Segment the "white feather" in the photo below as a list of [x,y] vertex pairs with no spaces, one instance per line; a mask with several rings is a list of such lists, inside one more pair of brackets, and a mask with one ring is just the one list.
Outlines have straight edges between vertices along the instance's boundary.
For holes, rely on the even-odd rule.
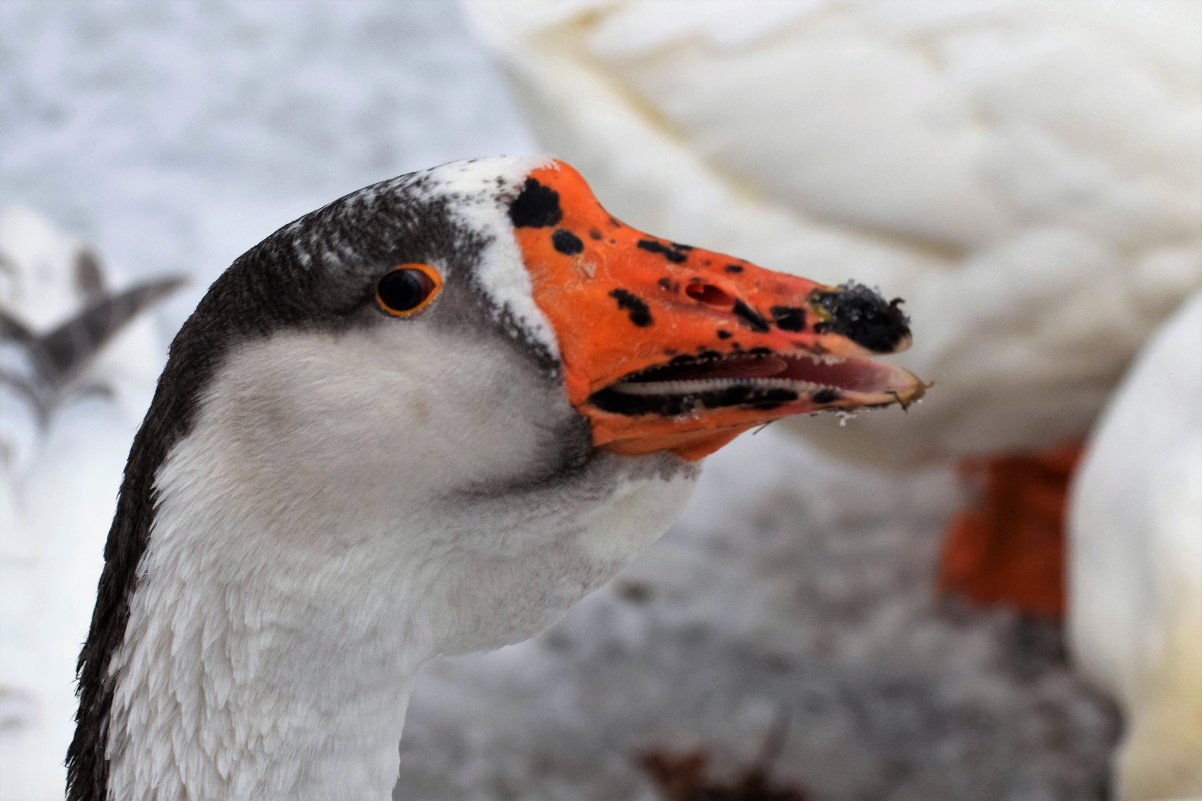
[[1202,596],[1202,403],[1202,297],[1200,293],[1158,331],[1129,373],[1104,414],[1077,479],[1071,505],[1070,637],[1076,662],[1090,679],[1120,701],[1128,721],[1118,765],[1120,798],[1137,800],[1202,796]]
[[[821,0],[677,3],[652,0],[463,0],[477,33],[495,48],[543,144],[579,166],[616,215],[680,241],[738,253],[761,264],[833,283],[854,278],[906,300],[915,342],[900,361],[935,386],[908,415],[863,415],[846,428],[826,417],[782,422],[782,426],[842,455],[905,465],[926,456],[963,456],[1046,448],[1085,436],[1146,339],[1202,284],[1202,4],[1170,0],[1127,3],[1021,0]],[[1074,572],[1073,613],[1083,667],[1119,696],[1136,728],[1122,764],[1126,791],[1139,798],[1157,746],[1188,776],[1176,790],[1197,797],[1202,750],[1196,707],[1202,628],[1194,609],[1199,575],[1196,499],[1182,482],[1196,473],[1197,393],[1153,377],[1149,365],[1140,374],[1161,391],[1127,390],[1102,432],[1078,498],[1077,538],[1089,537]],[[1197,378],[1200,331],[1176,325],[1176,369]],[[1152,658],[1149,637],[1177,641],[1182,656]],[[1181,704],[1168,700],[1181,681]]]
[[[175,448],[158,475],[156,521],[142,562],[125,641],[111,665],[116,688],[109,736],[110,790],[118,799],[387,799],[398,774],[398,742],[414,671],[434,655],[497,647],[537,633],[632,559],[669,526],[691,490],[697,470],[674,458],[597,457],[577,476],[550,481],[541,469],[552,421],[575,414],[557,386],[545,397],[514,379],[523,375],[512,348],[499,340],[460,347],[455,335],[400,323],[340,334],[288,333],[238,348],[212,382],[192,433]],[[508,483],[538,474],[544,477],[525,488]]]
[[464,0],[470,22],[496,50],[542,143],[578,166],[617,216],[674,239],[743,255],[763,265],[838,284],[850,277],[904,299],[914,322],[914,346],[901,360],[937,387],[908,415],[865,415],[845,429],[825,416],[783,424],[842,455],[905,463],[923,456],[1046,447],[1085,435],[1102,404],[1151,330],[1202,282],[1202,95],[1196,81],[1202,42],[1202,7],[1194,3],[996,2],[802,1],[792,2],[720,2]]

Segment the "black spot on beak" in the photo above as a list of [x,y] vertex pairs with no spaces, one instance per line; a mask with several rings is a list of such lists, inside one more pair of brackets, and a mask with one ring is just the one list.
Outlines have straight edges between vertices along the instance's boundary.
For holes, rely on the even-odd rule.
[[805,326],[805,312],[802,308],[782,306],[774,306],[771,310],[772,315],[777,327],[784,331],[797,332],[804,330]]
[[639,327],[648,327],[654,322],[647,304],[639,298],[628,291],[623,289],[615,289],[609,293],[617,302],[618,308],[627,312],[632,323]]
[[654,240],[646,239],[638,240],[637,247],[646,251],[659,254],[663,256],[669,261],[675,263],[682,263],[686,261],[687,257],[687,252],[666,246],[662,243]]
[[547,227],[557,225],[563,217],[558,192],[540,183],[532,178],[528,178],[522,190],[510,205],[509,214],[511,221],[515,227]]
[[734,314],[738,317],[749,327],[754,331],[759,332],[766,332],[770,329],[767,321],[758,313],[741,300],[736,300],[732,310]]
[[556,250],[566,255],[575,255],[581,253],[584,248],[582,240],[570,231],[563,229],[557,229],[552,235],[552,243]]
[[728,273],[735,274],[743,272],[744,269],[742,265],[732,263],[725,266],[724,270]]
[[812,301],[828,313],[830,318],[824,328],[846,337],[867,349],[879,353],[889,353],[895,351],[900,343],[910,336],[909,319],[900,308],[901,298],[888,302],[874,290],[853,281],[839,287],[839,291],[817,293]]

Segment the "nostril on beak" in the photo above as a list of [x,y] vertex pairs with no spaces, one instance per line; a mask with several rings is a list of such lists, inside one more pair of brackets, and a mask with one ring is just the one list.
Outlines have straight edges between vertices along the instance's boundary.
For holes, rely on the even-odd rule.
[[687,285],[684,293],[691,298],[706,305],[722,308],[728,310],[733,306],[735,298],[716,285],[705,283],[696,283]]

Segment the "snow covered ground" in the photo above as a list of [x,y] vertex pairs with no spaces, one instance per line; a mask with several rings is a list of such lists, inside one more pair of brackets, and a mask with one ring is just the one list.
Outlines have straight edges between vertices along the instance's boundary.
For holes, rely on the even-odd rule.
[[[398,799],[655,799],[637,756],[648,749],[709,751],[715,774],[732,776],[752,761],[778,720],[788,727],[772,776],[818,799],[1101,799],[1107,754],[1117,730],[1111,710],[1065,671],[1058,633],[1001,612],[983,613],[933,601],[929,588],[939,529],[962,492],[950,471],[937,465],[902,476],[874,476],[823,462],[769,429],[714,456],[694,503],[670,534],[612,586],[586,601],[550,632],[525,645],[433,665],[420,682],[407,724]],[[161,315],[165,333],[175,329],[212,278],[239,254],[287,220],[359,186],[419,167],[473,155],[536,150],[493,69],[446,0],[197,3],[120,0],[83,4],[37,0],[0,0],[0,202],[32,205],[91,241],[102,256],[135,277],[182,272],[195,280]]]

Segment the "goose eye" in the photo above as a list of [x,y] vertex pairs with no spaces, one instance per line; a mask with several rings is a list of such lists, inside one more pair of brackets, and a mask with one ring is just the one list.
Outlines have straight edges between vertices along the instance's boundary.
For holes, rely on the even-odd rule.
[[379,279],[376,286],[375,298],[378,306],[385,312],[391,315],[405,317],[413,315],[424,309],[438,293],[442,285],[442,278],[434,268],[425,264],[405,264],[395,268]]

